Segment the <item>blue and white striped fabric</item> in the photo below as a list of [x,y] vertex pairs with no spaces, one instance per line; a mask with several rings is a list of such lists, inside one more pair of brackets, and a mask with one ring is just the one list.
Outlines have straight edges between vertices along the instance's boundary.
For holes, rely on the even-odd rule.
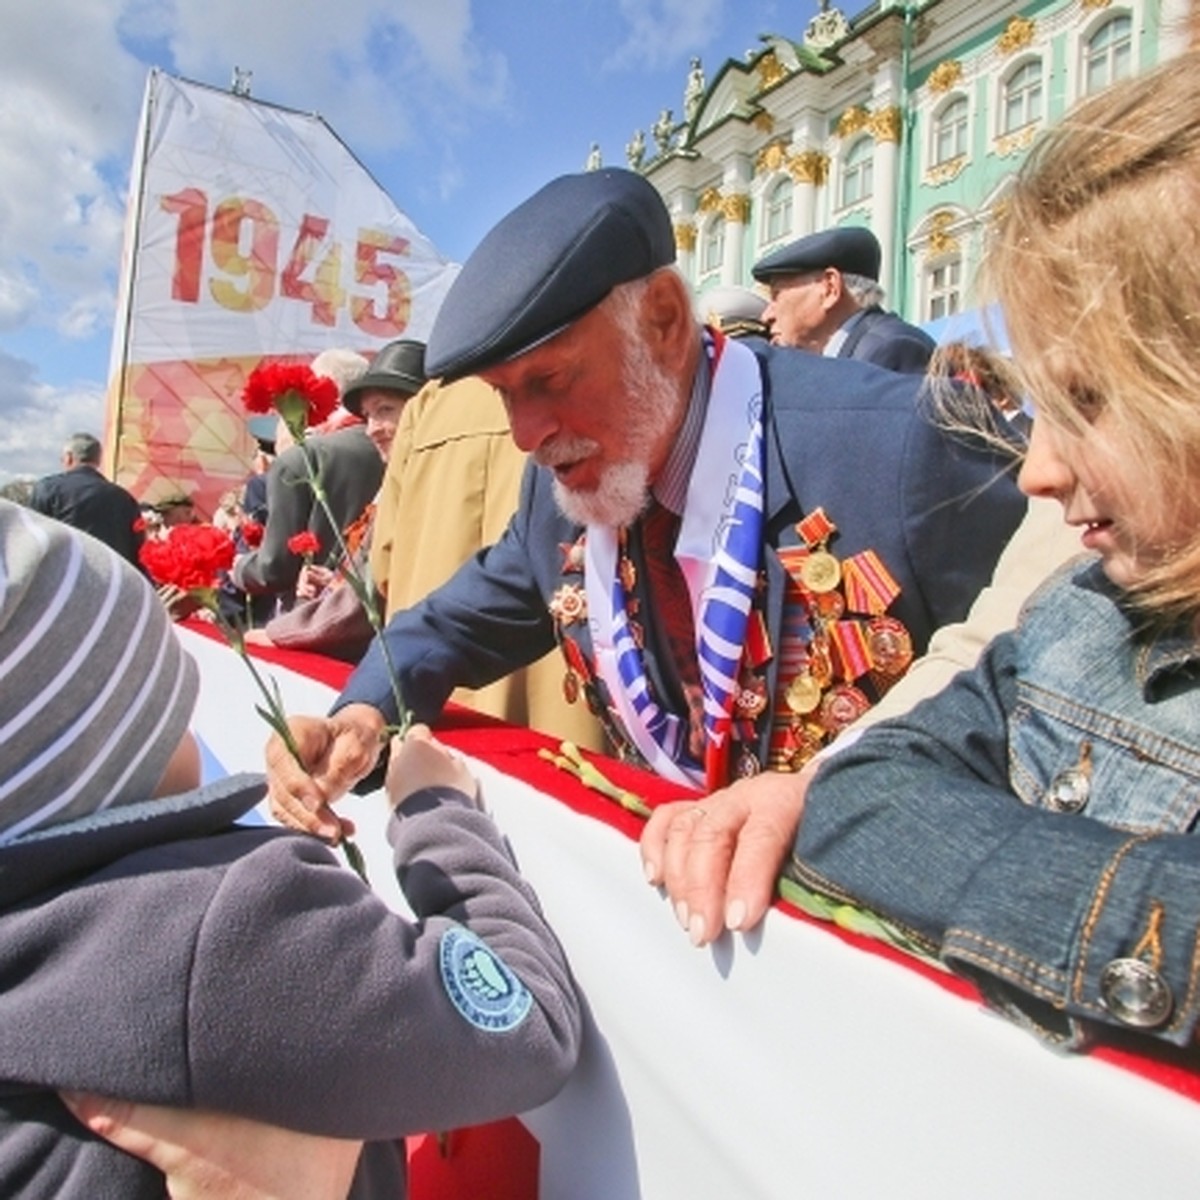
[[714,578],[701,599],[698,638],[699,663],[704,697],[704,721],[708,741],[720,746],[728,729],[728,718],[738,685],[738,676],[755,590],[762,544],[763,515],[762,424],[760,413],[755,416],[746,445],[731,513],[724,523],[716,556]]
[[[704,719],[707,741],[720,746],[726,734],[752,605],[762,544],[763,495],[761,414],[756,415],[750,428],[731,510],[723,523],[714,560],[714,580],[705,590],[700,604],[697,648],[704,699]],[[617,571],[612,591],[613,641],[622,689],[650,736],[676,764],[698,766],[688,750],[688,721],[661,708],[651,693],[642,656],[630,630],[624,589]]]
[[694,764],[686,751],[688,728],[687,722],[662,708],[655,700],[651,692],[645,670],[642,654],[633,637],[628,618],[625,592],[618,571],[614,580],[612,597],[613,625],[613,643],[616,654],[617,667],[623,690],[648,733],[675,763],[687,762]]

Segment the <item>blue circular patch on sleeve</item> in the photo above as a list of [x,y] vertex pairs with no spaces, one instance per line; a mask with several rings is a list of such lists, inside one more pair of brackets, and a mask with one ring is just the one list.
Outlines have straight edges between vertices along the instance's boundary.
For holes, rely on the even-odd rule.
[[491,1032],[505,1032],[515,1028],[525,1019],[532,1005],[531,994],[503,961],[476,935],[461,927],[453,926],[443,934],[440,945],[439,960],[442,979],[446,992],[457,1011],[474,1027]]

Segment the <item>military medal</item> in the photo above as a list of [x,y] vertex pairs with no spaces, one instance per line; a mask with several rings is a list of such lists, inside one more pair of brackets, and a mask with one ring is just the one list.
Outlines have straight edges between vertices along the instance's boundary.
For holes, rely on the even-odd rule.
[[637,569],[631,557],[623,555],[619,558],[617,570],[621,585],[627,597],[632,596],[637,582]]
[[836,733],[848,726],[870,708],[870,700],[859,688],[844,683],[831,689],[826,695],[821,703],[820,720],[824,729],[831,733]]
[[832,554],[823,550],[815,550],[804,559],[800,566],[800,573],[803,584],[809,591],[819,594],[832,592],[839,584],[842,576],[839,562]]
[[573,543],[559,543],[559,548],[563,555],[563,562],[561,568],[561,574],[582,574],[584,570],[585,558],[585,545],[586,535],[582,535]]
[[579,693],[579,681],[577,675],[569,668],[564,677],[563,684],[563,694],[568,704],[575,704],[578,699]]
[[812,607],[815,613],[824,620],[831,621],[836,621],[845,613],[846,604],[840,592],[835,589],[814,595]]
[[750,778],[761,772],[761,765],[756,755],[747,747],[743,746],[739,753],[735,769],[738,778]]
[[893,617],[876,617],[868,622],[866,635],[867,647],[873,667],[884,674],[896,676],[904,673],[912,661],[913,649],[911,637],[902,623]]
[[585,591],[580,585],[563,584],[554,593],[549,603],[549,610],[558,625],[564,628],[574,623],[585,619],[587,608]]
[[821,702],[821,687],[809,672],[805,672],[796,676],[788,686],[785,696],[786,705],[793,713],[804,715],[815,710]]

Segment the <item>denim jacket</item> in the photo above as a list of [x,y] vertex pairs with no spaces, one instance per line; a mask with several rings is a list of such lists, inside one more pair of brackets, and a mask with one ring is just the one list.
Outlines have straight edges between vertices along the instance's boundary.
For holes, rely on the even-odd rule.
[[796,848],[800,873],[808,884],[899,921],[954,968],[976,979],[991,1002],[1054,1041],[1076,1047],[1098,1031],[1096,1022],[1149,1032],[1181,1045],[1191,1042],[1200,1004],[1200,839],[1192,836],[1200,809],[1200,643],[1194,630],[1151,631],[1126,609],[1094,559],[1068,565],[1032,597],[1015,632],[996,638],[977,665],[905,717],[882,723],[824,764],[810,791]]

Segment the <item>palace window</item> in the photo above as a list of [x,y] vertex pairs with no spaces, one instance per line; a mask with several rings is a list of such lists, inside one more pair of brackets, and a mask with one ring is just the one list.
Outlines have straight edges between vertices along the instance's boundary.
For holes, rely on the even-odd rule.
[[925,275],[926,307],[926,320],[933,320],[954,314],[960,311],[962,262],[959,256],[942,259],[927,266]]
[[1131,74],[1133,47],[1131,18],[1127,15],[1116,15],[1100,26],[1086,43],[1084,49],[1084,94],[1090,95]]
[[724,254],[724,241],[725,223],[723,217],[718,214],[713,216],[705,227],[701,245],[701,272],[705,274],[721,270]]
[[937,114],[934,119],[933,144],[933,165],[937,166],[950,162],[966,153],[968,141],[968,103],[965,97],[960,96],[949,101]]
[[1021,66],[1009,76],[1004,86],[1002,106],[1002,134],[1009,134],[1041,120],[1043,112],[1043,67],[1040,60],[1031,60]]
[[847,207],[868,200],[873,194],[874,143],[870,135],[860,138],[851,145],[844,158],[841,185],[841,207]]
[[792,229],[794,185],[791,179],[785,178],[776,183],[767,194],[765,205],[765,218],[763,226],[762,239],[763,243],[772,243],[780,240],[789,235]]

